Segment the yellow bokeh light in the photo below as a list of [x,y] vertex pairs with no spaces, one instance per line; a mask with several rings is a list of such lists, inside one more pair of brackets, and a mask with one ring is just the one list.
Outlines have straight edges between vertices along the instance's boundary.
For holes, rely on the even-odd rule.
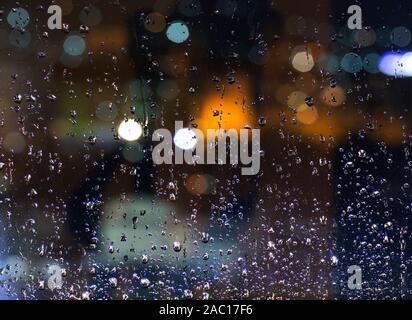
[[288,97],[287,101],[287,105],[290,107],[297,109],[300,106],[305,103],[305,99],[307,96],[307,94],[301,91],[293,91]]
[[306,125],[310,125],[314,123],[318,120],[319,116],[317,109],[313,106],[314,107],[309,107],[303,104],[298,107],[296,117],[298,121]]

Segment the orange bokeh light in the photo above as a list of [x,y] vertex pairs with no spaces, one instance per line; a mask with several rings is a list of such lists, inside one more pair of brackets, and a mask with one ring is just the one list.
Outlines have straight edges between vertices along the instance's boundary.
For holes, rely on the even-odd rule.
[[202,108],[198,117],[197,123],[199,129],[204,131],[208,129],[222,129],[226,130],[231,129],[242,129],[246,125],[252,125],[253,119],[251,107],[248,104],[249,91],[247,87],[246,81],[238,80],[233,84],[223,84],[219,85],[219,91],[216,91],[207,95],[202,104]]

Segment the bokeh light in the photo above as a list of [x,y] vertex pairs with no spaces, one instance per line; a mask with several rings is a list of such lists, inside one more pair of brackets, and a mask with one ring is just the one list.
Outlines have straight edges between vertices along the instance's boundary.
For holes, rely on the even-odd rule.
[[128,119],[122,121],[118,128],[118,134],[121,139],[128,141],[135,141],[139,139],[142,135],[143,133],[143,129],[141,124],[135,120],[133,119]]
[[80,36],[78,35],[69,35],[65,40],[63,46],[65,52],[69,55],[75,56],[79,56],[82,55],[86,48],[86,44],[84,39]]
[[379,72],[379,65],[380,55],[376,53],[369,53],[364,57],[363,62],[363,68],[368,72],[372,74],[380,73]]
[[202,174],[192,174],[194,175],[190,175],[186,182],[186,188],[188,192],[194,195],[201,195],[208,194],[213,190],[214,184],[214,179],[210,175]]
[[323,90],[321,94],[321,100],[326,104],[330,106],[338,106],[342,105],[345,101],[346,100],[346,96],[345,92],[342,87],[338,86],[334,86],[336,87],[328,87],[324,89]]
[[309,107],[306,105],[302,105],[298,108],[296,117],[299,122],[306,125],[310,125],[314,123],[318,120],[319,117],[318,112],[316,107]]
[[319,68],[323,70],[332,74],[336,74],[339,71],[340,67],[340,63],[338,57],[332,54],[325,54],[320,57],[317,63]]
[[301,46],[294,49],[291,56],[291,62],[294,69],[300,72],[307,72],[311,71],[315,64],[313,56],[310,49]]
[[359,46],[364,47],[372,46],[376,41],[377,36],[374,30],[370,28],[371,29],[366,29],[356,30],[354,37],[357,44],[358,42]]
[[341,60],[341,66],[343,70],[349,73],[356,73],[362,70],[363,65],[363,61],[361,57],[357,54],[350,52],[352,53],[349,53],[345,54]]
[[383,73],[390,76],[401,77],[408,77],[412,76],[412,52],[404,52],[400,53],[389,52],[382,54],[381,58],[379,61],[379,70]]
[[144,24],[145,29],[153,33],[158,33],[163,31],[166,26],[166,20],[164,16],[160,13],[156,12],[152,12],[147,15],[145,19]]
[[166,34],[167,38],[171,41],[178,44],[185,42],[189,37],[189,29],[186,24],[182,21],[173,21],[167,29]]
[[19,7],[20,8],[15,8],[11,9],[7,17],[7,21],[10,26],[14,28],[25,28],[29,23],[30,19],[28,11],[26,9]]
[[197,143],[197,137],[195,131],[188,128],[183,128],[178,130],[175,134],[174,138],[174,142],[177,147],[183,150],[190,150],[194,149]]
[[249,87],[246,81],[239,74],[237,78],[238,86],[226,86],[224,95],[214,92],[210,90],[211,93],[203,100],[201,112],[197,120],[198,128],[204,131],[207,129],[222,129],[227,130],[232,129],[240,129],[249,124],[253,121],[253,117],[248,106]]
[[307,95],[305,92],[299,91],[294,91],[288,96],[287,101],[287,105],[292,108],[296,109],[301,105],[305,103],[305,98],[306,100]]

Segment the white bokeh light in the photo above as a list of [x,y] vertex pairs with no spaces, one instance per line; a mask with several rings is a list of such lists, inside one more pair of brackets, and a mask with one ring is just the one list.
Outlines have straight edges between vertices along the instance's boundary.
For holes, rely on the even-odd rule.
[[402,56],[401,60],[401,64],[403,68],[403,75],[406,77],[411,77],[412,75],[412,52],[407,52]]
[[314,58],[313,56],[308,49],[301,47],[297,47],[299,48],[295,48],[293,54],[292,52],[292,57],[291,61],[293,68],[300,72],[304,73],[307,72],[311,71],[315,64]]
[[127,120],[123,120],[121,124],[119,125],[118,129],[118,133],[121,139],[128,141],[135,141],[139,139],[142,135],[143,134],[143,130],[142,125],[133,119],[129,119]]
[[379,61],[378,67],[381,72],[387,75],[396,77],[400,78],[405,77],[412,77],[412,52],[408,52],[394,53],[392,52],[384,53]]
[[189,150],[194,149],[197,143],[197,139],[195,131],[191,130],[188,128],[182,128],[177,131],[174,137],[174,142],[177,147],[184,150]]

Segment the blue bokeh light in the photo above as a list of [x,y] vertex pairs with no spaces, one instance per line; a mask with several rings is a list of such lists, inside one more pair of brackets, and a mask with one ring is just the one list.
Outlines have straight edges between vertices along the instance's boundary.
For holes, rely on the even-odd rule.
[[30,18],[27,10],[23,8],[20,7],[18,8],[11,9],[7,17],[7,21],[10,26],[14,28],[25,28],[29,23]]
[[166,34],[167,38],[171,41],[178,44],[185,42],[189,37],[189,30],[186,24],[182,21],[175,21],[171,23],[171,24],[167,29]]

